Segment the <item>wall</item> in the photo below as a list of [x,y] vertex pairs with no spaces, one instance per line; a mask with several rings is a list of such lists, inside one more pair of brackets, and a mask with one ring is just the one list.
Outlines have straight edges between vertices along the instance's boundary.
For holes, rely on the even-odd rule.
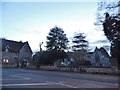
[[7,52],[3,51],[2,54],[2,62],[3,60],[3,59],[7,58],[8,59],[10,64],[16,63],[15,62],[14,58],[17,57],[18,59],[18,54],[13,52]]
[[105,67],[110,67],[111,64],[110,63],[109,58],[107,58],[98,50],[94,51],[94,52],[91,56],[90,62],[91,60],[92,66],[102,67],[100,66]]
[[110,58],[105,57],[101,52],[98,52],[100,57],[100,62],[101,62],[103,67],[109,67],[111,65],[109,59]]
[[27,43],[22,47],[22,48],[19,53],[19,59],[21,60],[25,59],[29,61],[32,57],[32,54],[29,47]]

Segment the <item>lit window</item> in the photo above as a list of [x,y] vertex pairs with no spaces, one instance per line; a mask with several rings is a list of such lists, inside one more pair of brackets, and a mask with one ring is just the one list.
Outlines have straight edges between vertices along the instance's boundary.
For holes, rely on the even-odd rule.
[[7,59],[3,59],[4,64],[5,63],[8,63],[10,61]]
[[8,63],[8,59],[6,59],[6,63]]
[[3,59],[3,62],[6,62],[6,59]]

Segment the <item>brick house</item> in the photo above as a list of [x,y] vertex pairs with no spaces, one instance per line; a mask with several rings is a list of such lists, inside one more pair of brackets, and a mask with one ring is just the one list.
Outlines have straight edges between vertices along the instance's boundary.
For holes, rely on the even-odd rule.
[[0,48],[0,52],[2,52],[2,66],[6,65],[10,65],[15,66],[13,65],[19,64],[23,61],[29,62],[31,60],[32,56],[32,51],[30,47],[28,42],[23,42],[21,41],[19,42],[11,40],[4,39],[0,38],[0,40],[2,44]]

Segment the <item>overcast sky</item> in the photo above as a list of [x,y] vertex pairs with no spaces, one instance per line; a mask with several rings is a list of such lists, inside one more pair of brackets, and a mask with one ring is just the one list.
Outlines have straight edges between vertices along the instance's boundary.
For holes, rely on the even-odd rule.
[[[94,23],[96,20],[97,2],[61,2],[63,3],[57,2],[13,2],[3,2],[2,5],[2,32],[1,37],[5,37],[6,39],[18,41],[22,40],[23,42],[28,41],[33,51],[38,51],[39,49],[39,44],[40,42],[44,42],[42,48],[45,49],[46,41],[46,37],[48,34],[51,28],[55,27],[56,25],[59,27],[63,28],[63,29],[67,35],[70,41],[75,33],[76,32],[81,32],[86,34],[87,35],[86,39],[89,41],[90,45],[90,46],[93,50],[96,46],[100,47],[104,46],[108,46],[110,45],[106,39],[102,30],[98,31],[95,26]],[[101,39],[102,41],[102,42],[100,41]]]

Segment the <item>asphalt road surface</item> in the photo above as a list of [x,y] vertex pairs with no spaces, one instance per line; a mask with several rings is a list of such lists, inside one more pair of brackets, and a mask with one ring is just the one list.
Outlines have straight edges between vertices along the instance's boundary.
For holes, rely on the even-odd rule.
[[74,73],[64,72],[47,71],[33,70],[17,69],[3,69],[2,72],[2,88],[118,88],[118,76],[107,75],[103,75],[87,74]]

